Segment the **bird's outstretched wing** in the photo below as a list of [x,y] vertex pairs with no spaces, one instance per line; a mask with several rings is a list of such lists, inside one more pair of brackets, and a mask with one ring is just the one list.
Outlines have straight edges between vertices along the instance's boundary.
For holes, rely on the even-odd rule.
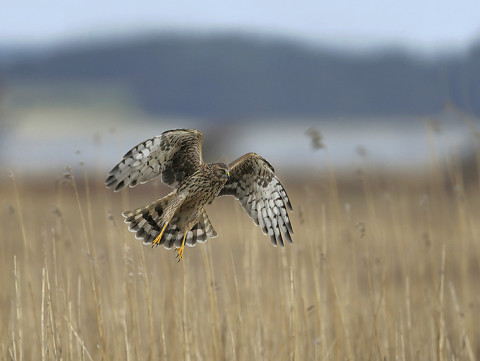
[[256,224],[260,226],[264,234],[269,234],[273,246],[279,245],[284,246],[282,232],[291,244],[293,231],[288,214],[287,209],[292,210],[291,204],[284,188],[274,173],[274,169],[267,161],[257,154],[253,153],[247,153],[230,164],[230,178],[221,191],[219,195],[232,195],[241,203],[243,207]]
[[202,134],[199,130],[178,129],[164,132],[160,135],[147,140],[139,144],[126,153],[121,161],[109,172],[109,176],[104,183],[108,187],[115,187],[116,192],[127,186],[133,187],[139,183],[144,183],[160,175],[162,176],[162,182],[169,185],[179,182],[196,171],[203,164],[202,155]]

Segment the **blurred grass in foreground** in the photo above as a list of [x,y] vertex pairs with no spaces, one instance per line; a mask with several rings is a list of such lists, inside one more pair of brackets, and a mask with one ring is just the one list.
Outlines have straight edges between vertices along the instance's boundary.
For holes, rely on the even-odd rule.
[[186,250],[181,264],[176,262],[173,250],[144,247],[127,229],[120,214],[123,209],[146,204],[167,192],[155,183],[117,194],[103,188],[103,179],[88,178],[85,174],[66,174],[62,180],[38,183],[20,175],[9,175],[1,185],[0,300],[0,355],[3,360],[261,360],[385,360],[475,360],[480,358],[480,188],[476,181],[468,186],[464,184],[460,165],[452,160],[443,170],[434,158],[428,177],[419,181],[376,176],[367,169],[344,185],[331,173],[324,178],[310,179],[304,184],[289,184],[288,175],[282,177],[293,204],[294,245],[275,249],[232,198],[219,199],[207,210],[220,237]]

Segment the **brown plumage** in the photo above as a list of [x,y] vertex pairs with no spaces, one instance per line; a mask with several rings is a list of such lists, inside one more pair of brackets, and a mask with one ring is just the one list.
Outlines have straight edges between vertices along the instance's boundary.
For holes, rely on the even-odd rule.
[[292,210],[291,205],[284,188],[274,173],[273,167],[257,153],[247,153],[228,165],[221,163],[204,163],[202,157],[202,134],[197,130],[178,129],[169,131],[139,144],[126,153],[122,160],[111,170],[105,183],[107,187],[115,187],[116,192],[127,186],[133,187],[140,183],[144,183],[160,175],[163,182],[174,187],[171,193],[147,206],[123,212],[125,222],[130,224],[129,230],[136,233],[136,239],[142,239],[145,245],[164,245],[168,250],[175,245],[179,253],[179,259],[182,258],[185,243],[193,247],[198,242],[202,243],[217,236],[204,208],[207,204],[211,204],[217,196],[232,195],[240,202],[249,215],[265,234],[270,235],[272,244],[284,246],[282,233],[291,244],[293,232],[288,215],[287,209]]

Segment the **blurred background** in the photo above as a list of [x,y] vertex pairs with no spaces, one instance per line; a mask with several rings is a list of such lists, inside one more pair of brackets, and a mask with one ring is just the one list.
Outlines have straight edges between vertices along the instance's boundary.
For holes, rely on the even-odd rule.
[[116,1],[49,2],[48,6],[32,0],[22,0],[5,6],[0,24],[0,163],[2,167],[27,172],[60,174],[66,164],[75,167],[81,162],[88,164],[91,171],[106,172],[128,149],[145,139],[172,128],[193,127],[203,131],[206,161],[229,161],[246,152],[255,151],[271,161],[279,169],[300,176],[323,169],[329,162],[341,173],[354,174],[357,166],[367,159],[372,167],[395,173],[422,173],[434,147],[439,154],[454,152],[467,165],[474,162],[480,101],[480,2],[473,0],[452,2],[418,1],[386,2],[381,0],[324,2],[311,0],[278,2],[245,0],[241,2],[207,1],[200,2]]
[[[413,360],[480,360],[480,92],[480,0],[347,0],[135,1],[115,0],[19,0],[2,3],[0,14],[0,307],[0,359],[85,360]],[[121,211],[146,205],[168,192],[157,181],[116,195],[102,184],[109,170],[136,144],[173,128],[197,128],[204,133],[204,160],[229,162],[246,152],[257,152],[272,162],[293,204],[294,247],[274,249],[237,203],[223,196],[207,209],[219,237],[188,251],[179,265],[172,251],[142,247],[123,222]]]

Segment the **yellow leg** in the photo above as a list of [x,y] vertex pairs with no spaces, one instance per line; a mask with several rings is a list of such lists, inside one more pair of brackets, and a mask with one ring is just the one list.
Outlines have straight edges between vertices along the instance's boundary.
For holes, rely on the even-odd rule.
[[161,239],[163,234],[165,230],[167,225],[168,225],[168,222],[167,222],[162,229],[160,233],[155,239],[152,246],[158,246],[156,245],[160,244]]
[[180,262],[181,258],[182,260],[185,244],[185,242],[188,231],[184,235],[181,247],[178,247],[176,250],[178,253],[176,257],[179,260],[176,262]]

